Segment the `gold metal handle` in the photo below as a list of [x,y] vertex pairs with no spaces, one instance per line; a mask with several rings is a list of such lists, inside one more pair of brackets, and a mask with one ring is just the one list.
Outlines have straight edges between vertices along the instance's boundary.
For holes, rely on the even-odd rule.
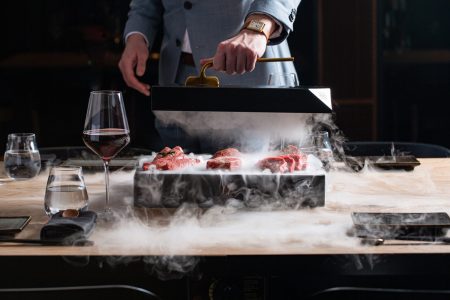
[[[185,85],[188,86],[208,86],[219,87],[219,81],[218,77],[213,76],[207,77],[205,73],[207,69],[213,66],[213,61],[212,59],[207,61],[206,62],[201,68],[199,77],[191,76],[189,76],[186,80]],[[258,57],[257,62],[275,62],[290,61],[294,61],[294,57],[285,57],[283,58],[259,58]]]
[[[279,62],[290,61],[294,61],[294,57],[286,57],[280,58],[274,57],[276,58],[257,58],[257,62]],[[204,77],[206,76],[205,73],[206,69],[207,69],[213,66],[213,60],[208,60],[202,67],[200,73],[200,77]]]
[[210,60],[206,62],[202,67],[200,72],[200,76],[201,78],[205,78],[206,76],[205,72],[207,71],[205,70],[213,66],[213,60]]
[[294,57],[285,57],[281,58],[259,58],[258,57],[257,62],[277,62],[290,61],[294,61]]

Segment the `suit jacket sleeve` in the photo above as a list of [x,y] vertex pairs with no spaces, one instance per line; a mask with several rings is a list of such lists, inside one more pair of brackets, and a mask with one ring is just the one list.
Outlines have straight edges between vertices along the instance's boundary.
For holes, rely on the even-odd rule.
[[275,45],[280,43],[284,41],[293,29],[293,24],[296,17],[298,5],[299,5],[301,0],[255,0],[250,7],[249,14],[261,12],[267,14],[271,16],[282,24],[283,28],[282,32],[279,37],[270,40],[268,45]]
[[144,34],[150,44],[149,47],[153,42],[162,22],[163,8],[161,0],[132,0],[130,4],[130,9],[128,15],[128,19],[125,26],[124,33],[125,38],[129,32],[139,32]]

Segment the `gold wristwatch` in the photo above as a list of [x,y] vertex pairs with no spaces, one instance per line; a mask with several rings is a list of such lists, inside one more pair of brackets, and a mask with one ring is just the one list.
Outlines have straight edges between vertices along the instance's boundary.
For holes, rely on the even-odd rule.
[[250,20],[246,22],[241,30],[247,29],[248,30],[254,31],[260,33],[261,33],[265,36],[267,41],[269,40],[269,38],[268,34],[264,31],[265,23],[255,20]]

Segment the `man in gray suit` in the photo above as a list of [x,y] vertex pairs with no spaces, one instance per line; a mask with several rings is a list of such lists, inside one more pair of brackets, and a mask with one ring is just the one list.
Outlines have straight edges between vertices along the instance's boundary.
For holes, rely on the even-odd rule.
[[208,58],[213,59],[213,70],[208,73],[219,77],[221,84],[245,85],[250,86],[266,85],[270,73],[295,73],[293,62],[264,63],[256,64],[257,57],[290,57],[290,52],[285,38],[292,30],[300,0],[138,0],[131,0],[129,15],[124,32],[126,46],[118,66],[127,85],[146,95],[150,95],[150,86],[138,80],[136,75],[140,76],[144,74],[149,53],[148,49],[152,44],[159,28],[163,28],[163,37],[160,53],[159,80],[160,85],[177,83],[182,84],[187,76],[197,74],[202,63]]

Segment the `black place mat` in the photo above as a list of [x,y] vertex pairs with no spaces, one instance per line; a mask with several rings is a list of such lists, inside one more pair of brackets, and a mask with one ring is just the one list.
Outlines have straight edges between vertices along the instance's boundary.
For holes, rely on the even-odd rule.
[[382,213],[360,212],[353,212],[351,216],[357,236],[364,236],[384,238],[413,237],[429,237],[444,236],[450,226],[450,218],[447,213],[443,212],[423,213]]
[[404,156],[391,157],[387,156],[346,156],[344,159],[345,164],[351,168],[356,171],[360,171],[365,165],[367,163],[372,166],[382,169],[389,170],[393,169],[411,171],[416,167],[420,165],[420,163],[415,156],[409,155]]
[[71,218],[63,217],[61,212],[53,215],[47,224],[42,227],[40,235],[41,240],[50,241],[78,240],[83,239],[87,239],[93,231],[95,227],[97,216],[95,212],[89,211],[81,211],[78,217]]

